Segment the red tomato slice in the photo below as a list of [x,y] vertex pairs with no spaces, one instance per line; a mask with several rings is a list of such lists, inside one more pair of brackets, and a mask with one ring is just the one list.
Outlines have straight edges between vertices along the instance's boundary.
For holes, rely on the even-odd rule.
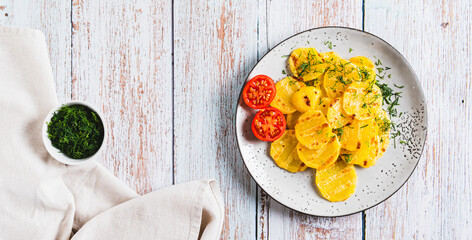
[[263,141],[274,141],[281,137],[285,131],[286,125],[285,117],[281,111],[273,107],[266,107],[268,108],[261,109],[255,116],[252,122],[252,130],[255,136],[259,139]]
[[248,82],[244,88],[243,93],[243,98],[246,104],[250,107],[254,109],[260,109],[266,107],[271,103],[274,98],[276,94],[276,90],[274,81],[269,77],[265,75],[257,75]]

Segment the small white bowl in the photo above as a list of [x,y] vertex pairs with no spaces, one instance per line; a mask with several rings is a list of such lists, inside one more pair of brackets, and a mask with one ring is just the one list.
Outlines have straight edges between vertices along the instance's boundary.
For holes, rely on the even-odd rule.
[[[43,123],[42,131],[42,135],[43,143],[45,147],[51,156],[58,161],[70,165],[79,165],[93,160],[95,156],[99,156],[104,147],[106,143],[107,134],[107,130],[105,122],[103,117],[103,114],[94,107],[87,103],[82,101],[67,101],[67,102],[60,104],[51,110],[46,117]],[[75,159],[71,158],[64,154],[60,152],[60,150],[54,147],[51,142],[47,134],[48,124],[53,116],[54,112],[58,111],[63,105],[67,106],[76,105],[82,105],[87,107],[94,111],[100,118],[102,122],[104,130],[104,138],[102,143],[98,151],[94,154],[86,158],[82,159]]]

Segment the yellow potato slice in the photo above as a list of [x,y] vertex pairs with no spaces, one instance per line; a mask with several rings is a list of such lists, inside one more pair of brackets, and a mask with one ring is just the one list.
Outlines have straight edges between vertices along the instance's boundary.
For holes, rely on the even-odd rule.
[[[343,59],[335,52],[322,52],[320,54],[323,60],[326,64],[326,69],[340,59]],[[317,87],[321,89],[321,95],[322,97],[326,97],[328,96],[323,86],[324,77],[324,73],[319,76],[313,81],[313,86]]]
[[337,129],[333,130],[338,136],[343,149],[346,149],[352,151],[356,150],[356,149],[360,148],[361,144],[360,133],[360,121],[355,119],[354,119],[352,123],[347,123],[344,127]]
[[322,52],[320,54],[325,63],[335,64],[334,63],[338,60],[343,58],[340,56],[335,52]]
[[325,72],[326,68],[326,64],[324,63],[322,58],[315,48],[299,48],[294,50],[293,50],[288,60],[289,67],[293,75],[306,82],[307,81],[315,80],[318,77]]
[[329,201],[334,202],[343,201],[349,198],[355,191],[357,183],[357,177],[354,166],[351,164],[347,164],[343,161],[336,161],[335,163],[325,168],[316,170],[315,182],[322,196]]
[[307,86],[301,88],[296,92],[293,94],[292,99],[292,103],[295,108],[300,112],[305,112],[310,110],[314,110],[316,106],[316,102],[317,102],[321,94],[321,90],[315,87],[311,86]]
[[327,113],[327,118],[329,125],[333,128],[340,128],[353,121],[353,118],[350,116],[344,111],[343,106],[342,98],[335,98],[331,103],[328,108]]
[[342,96],[345,91],[349,86],[349,85],[355,81],[359,81],[360,79],[359,70],[357,66],[348,61],[343,59],[339,59],[335,64],[329,66],[324,75],[323,86],[326,92],[328,97],[334,98]]
[[363,67],[367,68],[374,69],[375,67],[374,63],[368,58],[364,56],[357,56],[349,59],[349,61],[358,66],[359,67]]
[[361,81],[365,81],[370,82],[375,80],[375,76],[376,76],[374,63],[369,59],[367,57],[361,56],[356,56],[358,57],[353,57],[348,60],[360,68],[359,72],[361,77]]
[[382,96],[381,92],[379,88],[376,84],[370,84],[367,82],[354,82],[347,88],[345,93],[343,97],[343,106],[346,113],[350,115],[354,118],[361,120],[369,119],[375,116],[380,109],[382,104]]
[[375,122],[376,126],[378,129],[380,141],[379,143],[380,145],[379,154],[377,158],[381,157],[386,151],[390,143],[389,135],[391,128],[391,122],[389,117],[387,113],[382,109],[381,110],[377,112],[377,116],[375,116]]
[[298,119],[303,113],[296,111],[292,113],[287,115],[286,120],[286,124],[288,129],[294,129],[295,125],[298,120]]
[[298,142],[295,135],[294,130],[286,130],[282,136],[282,137],[271,143],[270,155],[274,160],[277,165],[281,168],[293,173],[303,171],[308,167],[302,162],[301,162],[298,156],[297,149],[296,147]]
[[288,114],[292,113],[296,111],[295,107],[292,104],[292,95],[302,87],[306,85],[302,82],[298,81],[294,78],[290,77],[287,77],[276,83],[276,95],[274,99],[270,105],[280,110],[283,114]]
[[321,110],[326,117],[327,113],[329,106],[333,99],[327,97],[323,97],[321,98],[320,98],[316,105],[315,110]]
[[298,155],[301,161],[305,163],[309,168],[319,169],[327,167],[334,163],[338,159],[341,149],[341,145],[336,136],[334,136],[326,145],[319,149],[314,150],[307,148],[298,142],[297,149]]
[[320,110],[311,110],[306,112],[300,116],[295,127],[295,133],[298,140],[301,144],[310,149],[317,149],[321,148],[326,144],[327,144],[334,134],[333,135],[332,130],[323,114]]
[[366,168],[373,166],[376,162],[379,151],[379,135],[374,135],[368,140],[362,143],[360,148],[354,151],[350,151],[342,149],[340,156],[346,163],[359,165],[360,166]]

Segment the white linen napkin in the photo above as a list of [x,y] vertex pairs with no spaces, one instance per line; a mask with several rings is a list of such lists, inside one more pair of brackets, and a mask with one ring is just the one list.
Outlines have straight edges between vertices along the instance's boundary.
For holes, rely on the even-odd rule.
[[67,166],[52,159],[44,148],[41,138],[41,126],[46,115],[57,103],[47,49],[43,34],[38,30],[0,27],[0,239],[72,239],[77,240],[88,239],[219,239],[224,219],[224,209],[218,185],[215,180],[203,180],[177,185],[141,196],[132,191],[96,162],[79,166]]

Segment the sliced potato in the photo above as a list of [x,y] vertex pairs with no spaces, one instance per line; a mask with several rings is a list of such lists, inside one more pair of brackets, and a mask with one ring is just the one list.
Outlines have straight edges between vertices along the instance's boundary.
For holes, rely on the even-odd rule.
[[374,82],[375,82],[376,76],[375,70],[374,69],[366,68],[360,68],[359,73],[360,73],[361,81],[369,83]]
[[356,56],[358,57],[353,57],[348,60],[352,62],[352,63],[359,67],[359,71],[361,79],[361,81],[371,82],[374,81],[376,76],[374,63],[369,59],[367,57],[361,56]]
[[321,148],[326,144],[327,144],[333,135],[332,130],[323,114],[320,110],[311,110],[306,112],[300,116],[295,127],[295,133],[298,140],[301,144],[310,149],[317,149]]
[[[326,68],[327,70],[329,66],[333,64],[341,58],[336,52],[322,52],[320,54],[323,60],[327,65],[326,64]],[[324,77],[324,73],[323,73],[314,80],[313,86],[317,87],[321,89],[321,95],[322,97],[326,97],[328,96],[323,86]]]
[[335,64],[329,66],[324,75],[323,86],[326,92],[328,97],[334,98],[342,96],[345,91],[351,83],[355,81],[359,81],[360,77],[357,66],[348,61],[343,59],[339,59]]
[[298,155],[301,161],[305,163],[309,168],[319,169],[330,166],[332,164],[338,159],[340,153],[341,145],[336,136],[334,136],[328,143],[321,148],[313,150],[306,147],[299,143],[298,142],[297,149]]
[[314,80],[326,71],[326,64],[324,63],[322,58],[315,48],[299,48],[294,50],[293,51],[288,59],[289,67],[293,75],[304,81],[310,81]]
[[302,82],[298,81],[294,78],[290,77],[287,77],[276,83],[276,95],[274,99],[270,105],[280,110],[283,114],[288,114],[292,113],[296,111],[295,107],[292,104],[292,95],[302,87],[306,85]]
[[380,109],[382,104],[382,96],[381,92],[379,88],[376,84],[370,84],[367,82],[354,82],[347,88],[345,93],[343,97],[343,106],[346,113],[350,115],[354,118],[361,120],[369,119],[375,116]]
[[295,125],[298,120],[298,119],[303,113],[296,111],[292,113],[287,115],[286,120],[286,124],[288,129],[294,129]]
[[367,68],[374,69],[375,67],[374,63],[368,58],[364,56],[357,56],[349,59],[349,61],[358,66],[358,67],[362,67]]
[[326,117],[327,113],[329,106],[332,101],[332,99],[327,97],[324,97],[320,98],[316,105],[315,110],[321,110]]
[[334,64],[337,60],[342,59],[336,52],[322,52],[320,54],[322,58],[325,63],[329,63]]
[[316,170],[315,182],[322,196],[329,201],[334,202],[343,201],[349,198],[355,191],[357,183],[357,177],[354,166],[351,164],[347,164],[343,161],[336,161],[335,163],[325,168]]
[[332,128],[340,128],[353,121],[353,118],[346,113],[343,108],[343,105],[342,98],[335,98],[331,103],[328,108],[327,113],[327,118],[328,122]]
[[281,168],[293,173],[303,171],[308,167],[302,162],[301,162],[298,156],[297,149],[296,147],[298,142],[295,135],[294,130],[286,130],[282,136],[282,137],[271,143],[270,155],[274,160],[277,165]]
[[353,151],[359,148],[360,148],[361,143],[360,138],[360,121],[355,119],[352,122],[347,124],[343,127],[335,130],[338,136],[343,149],[347,149],[348,150]]
[[366,141],[362,142],[360,149],[354,151],[342,150],[340,156],[346,163],[359,165],[360,166],[366,168],[373,166],[376,162],[379,151],[379,135],[375,135]]
[[310,110],[314,110],[316,106],[316,102],[317,102],[321,94],[321,90],[315,87],[311,86],[307,86],[301,88],[296,92],[293,94],[292,99],[292,103],[295,108],[300,112],[305,112]]
[[382,156],[386,151],[386,150],[390,143],[389,136],[389,135],[391,128],[391,122],[389,117],[387,113],[382,109],[377,112],[377,116],[375,116],[375,122],[377,129],[378,127],[379,136],[380,140],[379,141],[380,146],[378,158]]

